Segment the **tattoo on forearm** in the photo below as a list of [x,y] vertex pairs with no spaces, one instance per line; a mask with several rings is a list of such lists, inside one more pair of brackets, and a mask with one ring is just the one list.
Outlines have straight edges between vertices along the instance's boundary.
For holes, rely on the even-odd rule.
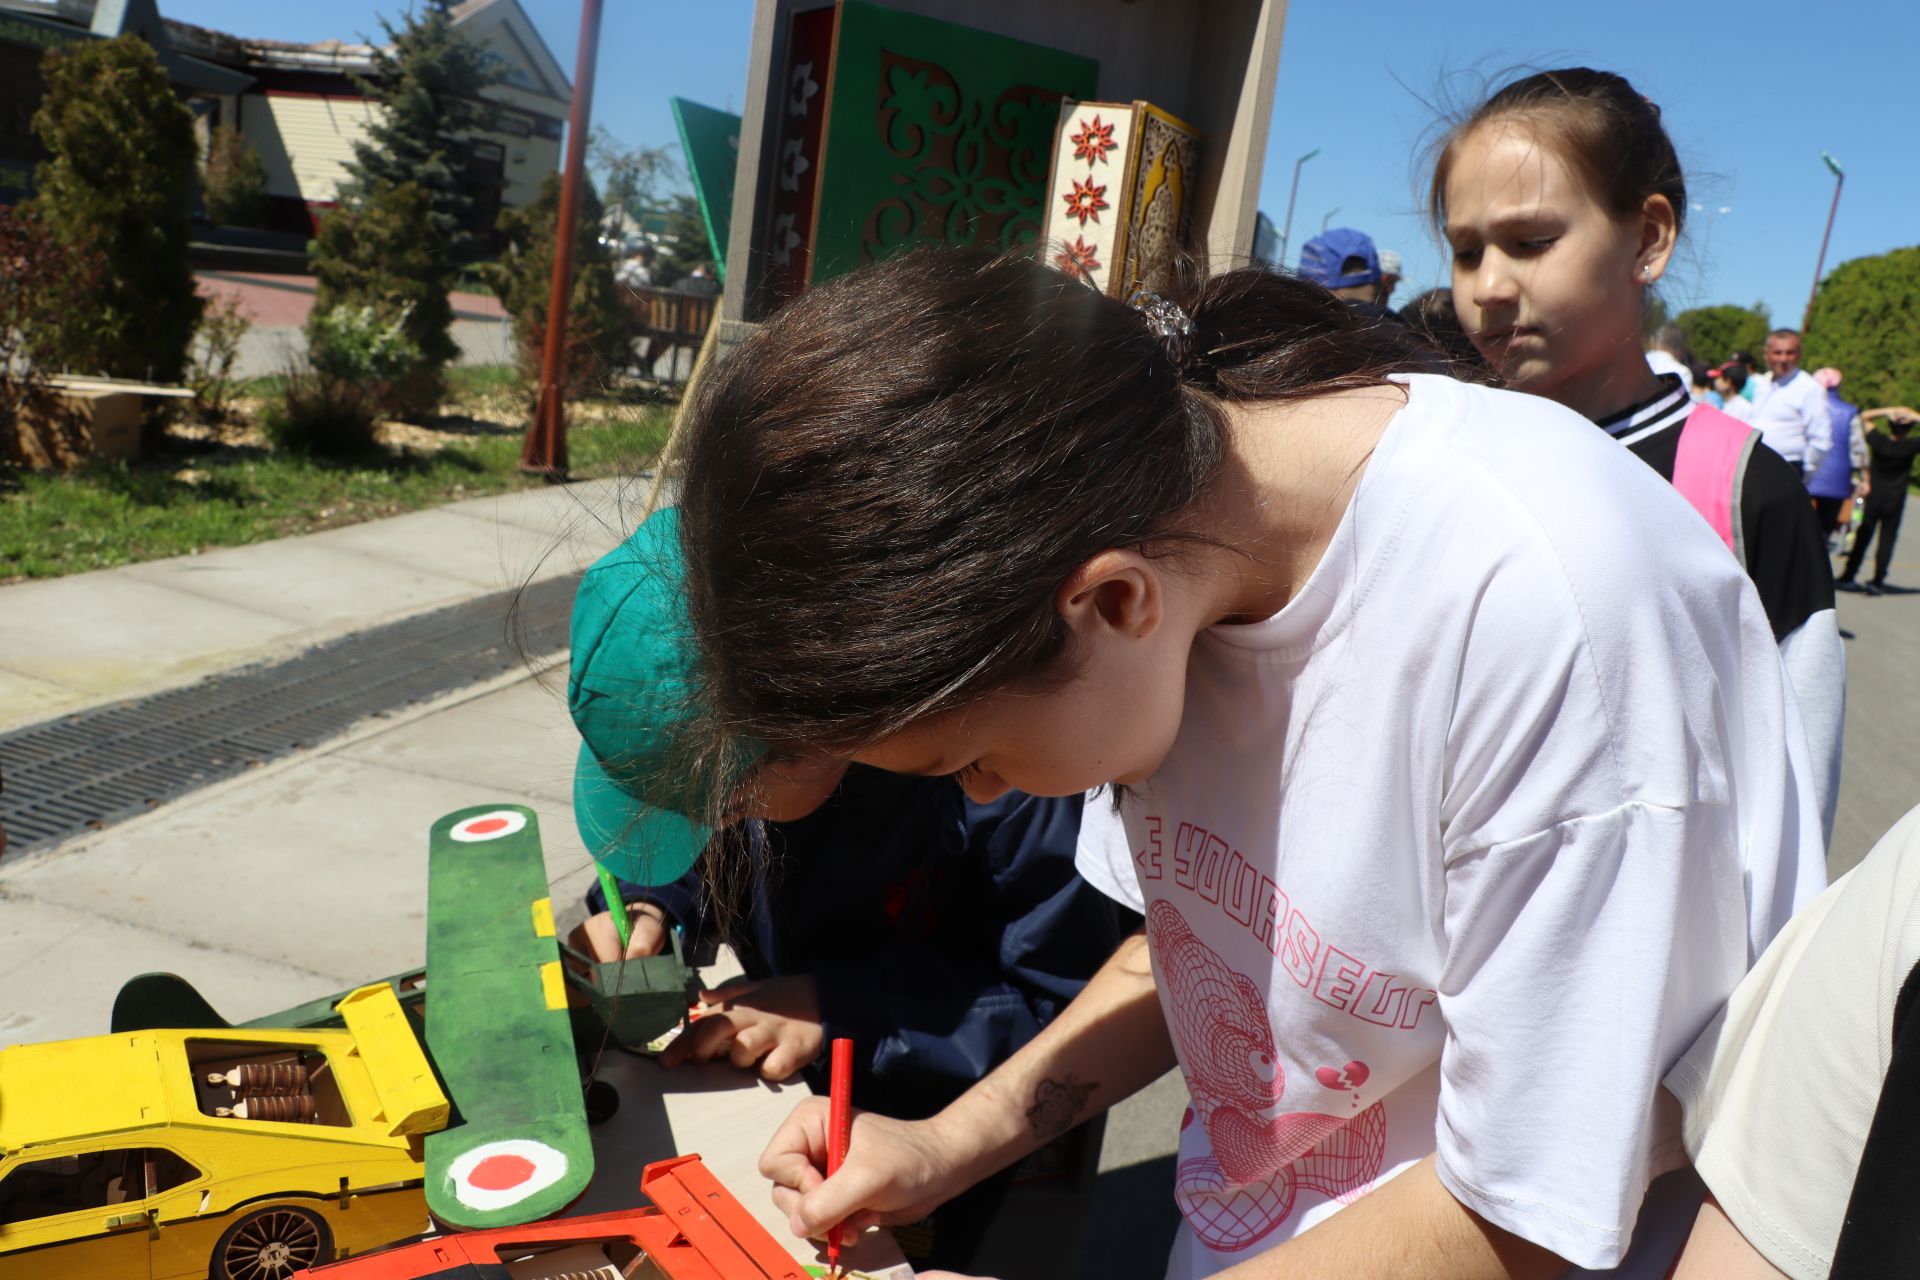
[[1061,1080],[1043,1079],[1036,1088],[1034,1106],[1025,1112],[1036,1140],[1046,1142],[1068,1131],[1077,1121],[1091,1094],[1099,1082],[1078,1083],[1070,1073]]

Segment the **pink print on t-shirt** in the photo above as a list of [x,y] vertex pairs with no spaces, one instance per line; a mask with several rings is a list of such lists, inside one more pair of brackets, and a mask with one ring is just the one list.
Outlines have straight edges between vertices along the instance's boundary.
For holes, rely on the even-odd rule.
[[[1385,1148],[1386,1124],[1384,1105],[1376,1103],[1350,1119],[1311,1111],[1271,1115],[1287,1086],[1261,992],[1247,976],[1234,971],[1194,933],[1177,908],[1163,899],[1149,904],[1147,931],[1166,989],[1170,1026],[1181,1048],[1194,1110],[1207,1134],[1213,1155],[1183,1162],[1176,1175],[1176,1199],[1197,1236],[1211,1249],[1227,1252],[1248,1248],[1288,1218],[1300,1186],[1336,1199],[1367,1187],[1379,1172]],[[1351,1062],[1340,1070],[1346,1088],[1358,1087],[1368,1072],[1363,1063]]]
[[1179,822],[1169,849],[1163,840],[1163,821],[1158,815],[1145,817],[1146,843],[1133,857],[1141,885],[1170,878],[1176,888],[1187,890],[1246,930],[1282,964],[1284,971],[1316,1000],[1374,1026],[1410,1031],[1419,1027],[1423,1013],[1437,1001],[1435,990],[1403,982],[1396,974],[1375,969],[1333,943],[1289,899],[1288,894],[1221,837],[1190,822]]

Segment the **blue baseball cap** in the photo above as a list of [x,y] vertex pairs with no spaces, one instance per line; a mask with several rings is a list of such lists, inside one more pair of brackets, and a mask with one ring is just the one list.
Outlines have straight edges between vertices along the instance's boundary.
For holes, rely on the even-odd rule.
[[[624,879],[644,886],[671,883],[690,869],[712,834],[701,818],[710,811],[710,789],[688,779],[683,737],[698,715],[695,648],[686,611],[677,508],[655,511],[625,542],[587,569],[577,590],[570,635],[569,711],[582,739],[574,779],[574,812],[580,835],[594,860]],[[752,766],[748,758],[726,780],[729,787]]]
[[[1298,267],[1298,275],[1329,289],[1345,288],[1379,283],[1382,278],[1379,256],[1371,238],[1364,233],[1350,228],[1335,228],[1309,240],[1301,251]],[[1362,265],[1357,269],[1349,269],[1357,258]]]

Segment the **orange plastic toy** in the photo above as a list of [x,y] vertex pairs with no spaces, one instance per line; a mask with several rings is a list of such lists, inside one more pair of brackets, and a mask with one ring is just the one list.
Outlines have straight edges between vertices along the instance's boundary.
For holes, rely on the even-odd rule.
[[697,1154],[648,1164],[640,1182],[653,1207],[449,1235],[295,1273],[318,1280],[578,1280],[812,1280],[808,1273],[705,1167]]

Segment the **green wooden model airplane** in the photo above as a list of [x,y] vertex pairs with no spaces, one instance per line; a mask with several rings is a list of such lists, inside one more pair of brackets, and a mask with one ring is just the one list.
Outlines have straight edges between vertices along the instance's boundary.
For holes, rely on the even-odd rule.
[[559,1211],[586,1189],[594,1166],[536,815],[525,807],[499,806],[460,810],[437,821],[430,832],[427,970],[433,987],[426,1045],[456,1113],[447,1128],[426,1137],[428,1205],[437,1219],[458,1228],[486,1228],[534,1220]]
[[[594,1168],[575,1045],[578,1010],[569,1011],[569,985],[588,996],[581,1036],[594,1049],[603,1033],[633,1047],[682,1022],[698,981],[683,961],[676,937],[673,954],[609,964],[562,965],[535,814],[523,806],[491,805],[459,810],[440,819],[430,830],[427,969],[387,978],[424,1045],[454,1110],[447,1127],[425,1137],[427,1205],[439,1221],[457,1228],[499,1227],[537,1220],[560,1211],[586,1188]],[[185,980],[170,974],[143,974],[125,983],[114,1005],[113,1032],[157,1028],[223,1028],[231,1025]],[[240,1024],[247,1027],[310,1027],[341,1024],[338,994]]]

